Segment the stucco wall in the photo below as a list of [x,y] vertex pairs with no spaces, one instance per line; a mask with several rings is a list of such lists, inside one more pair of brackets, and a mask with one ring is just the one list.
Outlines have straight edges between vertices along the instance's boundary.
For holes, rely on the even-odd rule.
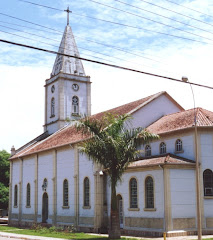
[[[70,147],[68,147],[68,148],[57,151],[57,215],[60,216],[74,216],[75,214],[75,201],[74,190],[75,192],[74,186],[75,188],[74,181],[74,149]],[[69,208],[63,208],[63,182],[66,178],[68,180],[69,198]]]
[[[23,175],[22,194],[22,213],[25,214],[34,214],[35,208],[34,210],[35,196],[35,181],[34,183],[35,175],[35,159],[31,157],[32,158],[25,158],[23,162]],[[26,207],[27,193],[27,186],[28,182],[30,185],[30,207]]]
[[176,112],[179,112],[180,110],[173,102],[164,95],[161,95],[161,96],[151,102],[143,107],[144,108],[140,109],[132,114],[133,118],[132,123],[133,127],[146,127],[160,118],[165,115]]
[[[83,217],[94,217],[94,203],[95,199],[94,178],[94,166],[93,161],[89,161],[85,154],[79,154],[79,212],[80,218]],[[84,197],[83,190],[83,182],[85,178],[86,177],[90,178],[89,179],[90,187],[90,208],[84,208],[83,205],[83,195]]]
[[172,218],[192,218],[196,216],[196,205],[195,184],[195,172],[194,170],[178,169],[172,169],[170,170],[171,192],[171,200]]

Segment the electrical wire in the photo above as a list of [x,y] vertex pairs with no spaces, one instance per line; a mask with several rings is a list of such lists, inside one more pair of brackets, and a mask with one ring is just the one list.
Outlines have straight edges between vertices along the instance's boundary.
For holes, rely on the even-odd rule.
[[[58,47],[58,46],[51,44],[41,41],[26,37],[13,33],[8,32],[1,30],[0,31],[1,32],[15,36],[25,39],[26,39],[38,42],[51,46],[59,48]],[[112,61],[107,59],[102,58],[88,54],[83,54],[83,55],[92,57],[106,61],[108,61],[114,63],[116,63]],[[64,49],[66,48],[61,48]],[[89,49],[88,51],[90,51]]]
[[204,15],[208,17],[213,18],[213,16],[207,14],[202,12],[188,7],[177,3],[169,0],[163,0],[169,2],[182,7],[186,9],[189,9],[190,10],[198,13]]
[[[186,40],[197,42],[203,43],[207,43],[201,41],[188,38],[175,35],[166,33],[164,33],[156,31],[143,28],[119,23],[114,22],[102,19],[89,16],[75,13],[72,12],[73,15],[76,15],[88,18],[97,20],[109,23],[118,25],[131,28],[142,30],[150,32],[152,32],[164,35],[173,37]],[[18,0],[20,1],[35,5],[42,7],[48,8],[50,9],[54,9],[55,11],[55,8],[53,8],[48,6],[35,3],[28,1],[22,0]],[[59,11],[66,11],[64,10],[63,10],[57,9]]]
[[140,0],[138,1],[144,2],[146,3],[157,7],[163,9],[174,13],[185,17],[199,22],[212,26],[213,26],[212,24],[208,23],[198,19],[194,18],[178,12],[172,10],[161,6],[144,0]]
[[212,39],[206,37],[193,33],[183,30],[179,28],[177,28],[173,26],[166,24],[150,19],[146,17],[145,17],[135,14],[134,13],[119,9],[120,8],[113,7],[106,4],[101,3],[93,0],[87,0],[101,5],[102,5],[115,10],[118,11],[126,13],[140,18],[145,19],[149,21],[151,21],[164,26],[169,27],[182,32],[193,35],[199,37],[200,37],[207,40],[212,41],[213,41]]
[[64,33],[60,31],[55,29],[44,26],[36,23],[30,22],[30,21],[19,18],[6,14],[0,12],[0,15],[6,16],[14,19],[22,21],[28,23],[39,26],[40,27],[41,27],[54,31],[61,33]]
[[143,11],[148,12],[161,17],[164,18],[180,23],[186,26],[188,26],[195,29],[203,31],[208,33],[213,34],[213,32],[208,31],[204,29],[202,29],[198,27],[182,22],[178,20],[173,19],[165,16],[161,14],[158,14],[158,13],[147,10],[140,7],[135,6],[121,1],[119,0],[113,0],[120,3],[121,3],[125,5],[130,6],[134,8],[139,9]]
[[106,66],[115,68],[139,73],[151,76],[165,79],[182,83],[189,84],[193,85],[210,89],[213,89],[213,87],[205,85],[192,82],[183,82],[183,81],[178,79],[165,76],[151,73],[138,70],[124,67],[116,65],[114,65],[93,60],[75,56],[67,54],[60,53],[58,52],[45,49],[27,45],[9,41],[2,39],[0,39],[0,43],[1,42],[9,44],[32,49],[49,53],[69,57],[75,58],[80,60],[94,63]]

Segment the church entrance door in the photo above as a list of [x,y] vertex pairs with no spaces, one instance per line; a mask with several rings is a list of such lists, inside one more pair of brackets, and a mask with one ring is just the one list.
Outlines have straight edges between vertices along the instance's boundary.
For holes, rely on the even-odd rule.
[[123,228],[123,224],[124,226],[123,221],[123,200],[121,195],[118,195],[117,198],[118,207],[119,215],[120,228]]
[[48,215],[48,196],[46,192],[43,194],[42,207],[42,223],[47,223]]

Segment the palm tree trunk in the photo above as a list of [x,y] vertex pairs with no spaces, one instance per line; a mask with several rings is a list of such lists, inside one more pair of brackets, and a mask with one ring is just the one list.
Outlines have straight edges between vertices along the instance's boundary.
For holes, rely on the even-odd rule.
[[120,235],[121,235],[120,231],[119,216],[118,208],[117,204],[116,187],[115,187],[116,185],[114,181],[112,181],[111,184],[111,209],[110,220],[109,237],[111,239],[120,239]]

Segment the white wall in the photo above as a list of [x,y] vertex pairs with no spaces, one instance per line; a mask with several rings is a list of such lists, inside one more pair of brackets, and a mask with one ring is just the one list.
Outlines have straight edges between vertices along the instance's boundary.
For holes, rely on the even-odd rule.
[[[72,148],[70,146],[69,148],[60,150],[57,151],[57,215],[62,216],[74,216],[75,214],[75,197],[74,172],[74,149],[70,149]],[[63,182],[66,178],[68,180],[69,198],[69,208],[63,208]]]
[[[123,177],[122,178],[122,182],[119,182],[116,188],[116,193],[121,195],[123,200],[123,204],[124,218],[127,217],[156,218],[163,218],[164,216],[164,193],[163,174],[163,170],[159,168],[159,170],[154,170],[150,171],[150,170],[145,171],[129,172],[124,173]],[[157,211],[144,211],[145,205],[145,180],[147,176],[152,176],[152,177],[154,181],[154,198],[155,200],[154,207]],[[131,178],[135,177],[137,179],[138,195],[138,205],[139,211],[131,211],[129,210],[130,206],[129,189],[129,182]],[[110,215],[111,192],[109,184],[108,183],[107,188],[108,215]]]
[[133,116],[133,118],[132,123],[133,127],[146,127],[148,126],[163,116],[169,114],[177,112],[181,111],[180,110],[175,104],[164,95],[161,95],[161,96],[151,102],[131,115]]
[[[31,157],[32,158],[25,158],[23,161],[23,175],[22,194],[22,213],[25,214],[34,214],[35,209],[34,209],[35,191],[35,181],[34,183],[35,175],[35,159]],[[30,198],[31,202],[30,204],[30,208],[26,207],[27,193],[27,186],[28,182],[30,185]]]
[[[38,215],[41,215],[42,217],[42,199],[44,192],[42,189],[43,181],[46,178],[48,182],[47,191],[46,191],[48,195],[48,204],[49,210],[48,208],[49,213],[49,217],[54,214],[53,213],[53,179],[52,181],[53,175],[53,159],[52,152],[48,152],[40,154],[39,153],[38,160]],[[52,220],[49,218],[48,221],[48,223],[52,223]],[[40,221],[41,221],[41,219],[37,219]]]
[[[213,136],[212,132],[204,132],[200,134],[200,144],[201,142],[200,151],[200,160],[202,164],[201,165],[201,170],[202,180],[203,178],[203,172],[207,169],[209,169],[213,171]],[[213,217],[213,198],[205,198],[204,196],[204,192],[202,191],[201,193],[204,199],[204,216],[207,217]]]
[[[20,161],[22,160],[15,160],[17,161],[13,161],[13,166],[12,173],[13,171],[12,180],[12,213],[17,213],[15,214],[19,213],[19,205],[20,201],[19,197],[20,185],[19,183],[20,179]],[[18,207],[14,207],[14,193],[15,185],[19,186],[18,187]]]
[[[90,162],[88,159],[85,154],[79,154],[79,215],[83,217],[94,217],[94,203],[95,199],[94,178],[94,165],[92,159]],[[86,177],[90,178],[89,179],[90,185],[90,204],[91,208],[89,209],[84,209],[83,206],[83,182],[85,178]]]
[[172,169],[170,170],[171,192],[171,202],[172,214],[172,218],[191,218],[196,216],[196,202],[195,175],[195,170],[177,169]]

